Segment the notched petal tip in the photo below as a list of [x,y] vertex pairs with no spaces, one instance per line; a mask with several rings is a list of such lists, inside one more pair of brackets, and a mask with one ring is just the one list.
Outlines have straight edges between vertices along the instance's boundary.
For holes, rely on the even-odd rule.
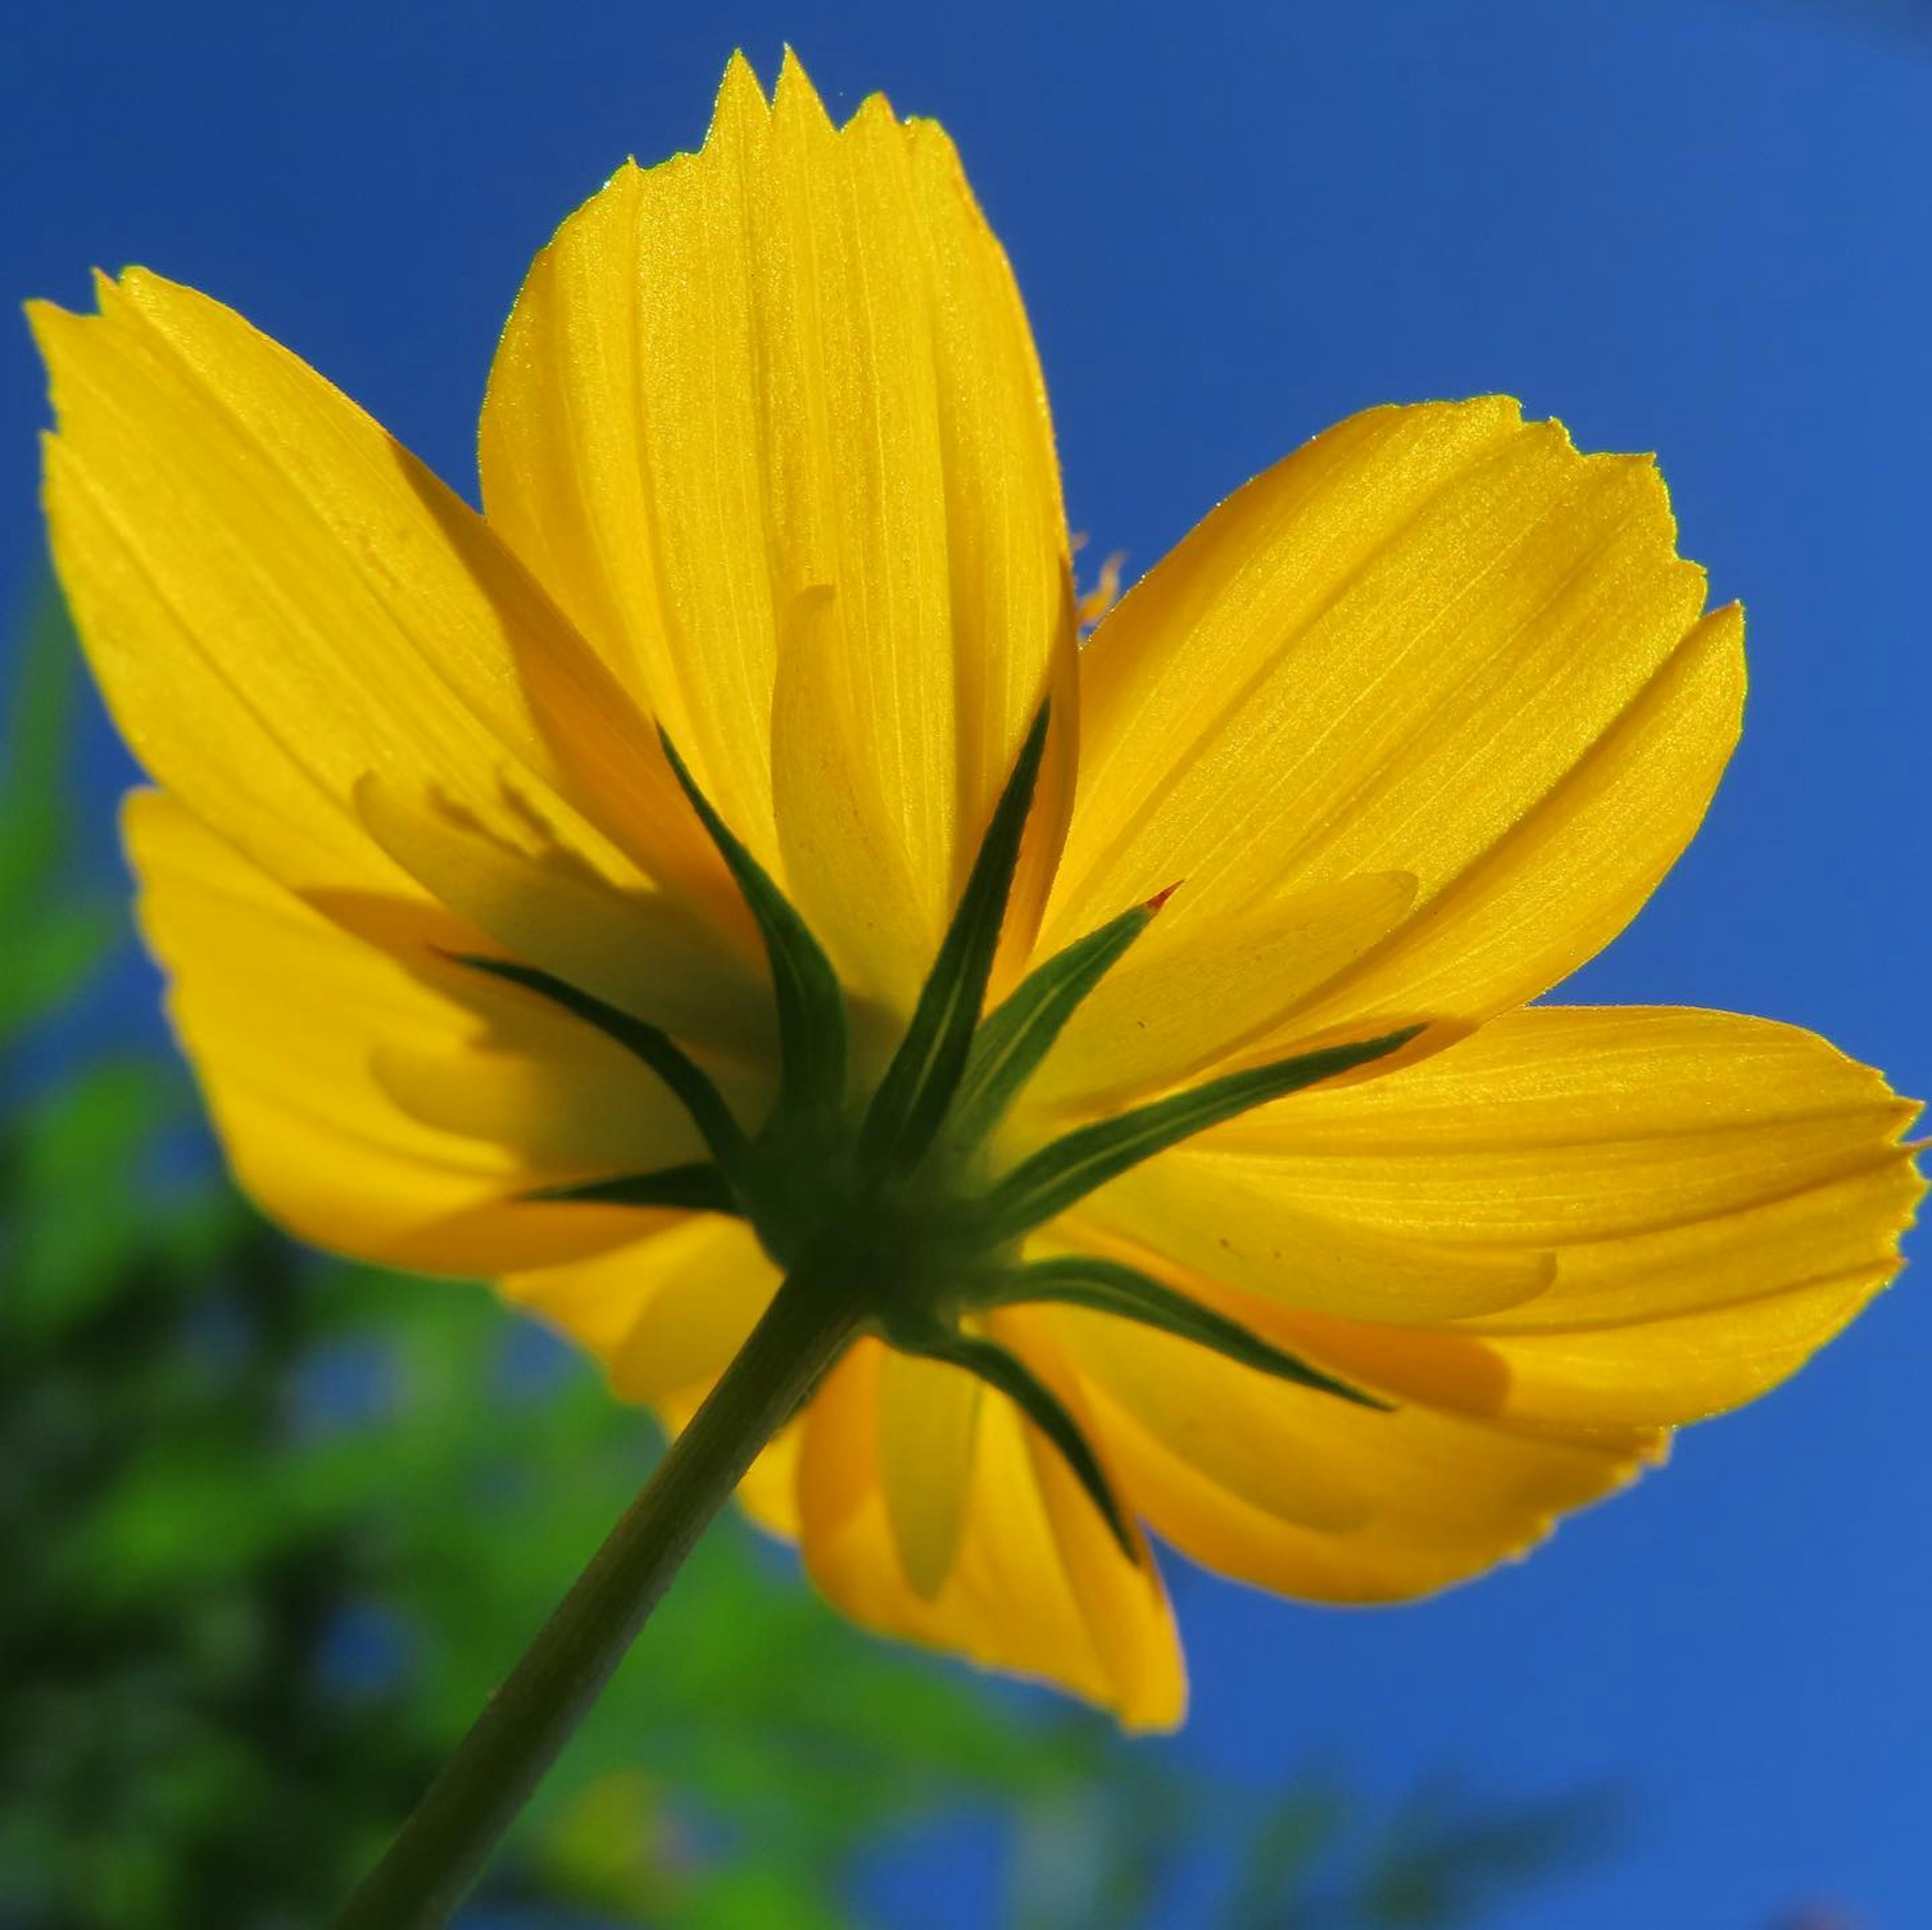
[[90,270],[90,288],[97,304],[94,310],[68,307],[50,298],[35,297],[22,302],[22,310],[32,340],[46,371],[50,396],[59,424],[64,409],[64,391],[102,322],[113,319],[110,308],[118,285],[103,270]]
[[770,119],[770,104],[751,60],[742,49],[734,49],[726,64],[716,95],[705,142],[707,147],[725,133],[732,123],[741,115],[761,122]]
[[837,121],[809,75],[795,46],[788,41],[783,49],[778,77],[771,99],[771,111],[775,120],[808,125],[820,132],[841,136],[882,124],[897,133],[906,131],[911,124],[901,121],[886,94],[876,90],[866,95],[843,124]]
[[31,336],[44,361],[50,359],[48,343],[66,323],[83,319],[47,297],[31,297],[23,301],[20,306]]
[[806,124],[823,133],[836,134],[838,130],[819,93],[809,77],[795,49],[788,44],[784,48],[772,103],[775,121]]

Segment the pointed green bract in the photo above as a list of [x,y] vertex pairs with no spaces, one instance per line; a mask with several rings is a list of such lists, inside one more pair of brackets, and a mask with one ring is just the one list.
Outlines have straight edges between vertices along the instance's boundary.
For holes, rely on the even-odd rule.
[[962,1149],[970,1149],[988,1137],[1080,1005],[1152,921],[1156,909],[1150,904],[1136,907],[1062,950],[1036,969],[980,1026],[950,1107],[947,1135]]
[[660,731],[660,739],[672,770],[724,861],[759,929],[772,972],[781,1051],[778,1111],[788,1119],[835,1113],[843,1102],[847,1065],[848,1020],[842,986],[829,958],[803,919],[746,846],[732,832],[698,786],[668,734]]
[[448,954],[456,962],[533,992],[591,1025],[635,1056],[660,1077],[685,1107],[716,1161],[727,1171],[742,1170],[748,1148],[743,1131],[709,1075],[662,1029],[632,1016],[545,971],[508,960],[469,954]]
[[1072,1305],[1135,1321],[1199,1344],[1237,1363],[1305,1387],[1384,1412],[1390,1406],[1269,1343],[1243,1325],[1132,1267],[1097,1257],[1069,1256],[1038,1261],[1016,1269],[997,1295],[996,1305],[1046,1301]]
[[732,1213],[740,1212],[740,1202],[723,1170],[714,1163],[700,1161],[662,1169],[532,1191],[522,1197],[532,1201],[588,1203]]
[[1006,1173],[977,1205],[985,1236],[991,1239],[1016,1237],[1069,1207],[1102,1185],[1167,1148],[1249,1110],[1396,1051],[1424,1029],[1418,1025],[1366,1041],[1322,1048],[1264,1066],[1240,1071],[1076,1131],[1046,1146]]
[[877,1159],[890,1152],[908,1164],[926,1149],[938,1130],[970,1054],[1000,934],[1043,753],[1050,708],[1043,703],[1034,721],[981,842],[970,876],[904,1036],[874,1095],[860,1131],[861,1159]]
[[1018,1357],[994,1342],[972,1335],[958,1335],[920,1350],[928,1357],[963,1368],[1013,1401],[1054,1446],[1096,1506],[1128,1560],[1138,1566],[1140,1550],[1096,1455],[1076,1421],[1058,1399]]

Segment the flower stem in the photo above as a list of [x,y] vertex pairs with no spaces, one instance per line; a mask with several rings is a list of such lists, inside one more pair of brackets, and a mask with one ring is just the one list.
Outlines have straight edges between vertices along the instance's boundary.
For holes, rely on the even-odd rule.
[[441,1930],[481,1873],[493,1850],[596,1699],[692,1548],[762,1447],[794,1413],[849,1341],[860,1317],[853,1297],[814,1274],[796,1273],[784,1282],[736,1359],[451,1757],[385,1854],[336,1920],[335,1930]]

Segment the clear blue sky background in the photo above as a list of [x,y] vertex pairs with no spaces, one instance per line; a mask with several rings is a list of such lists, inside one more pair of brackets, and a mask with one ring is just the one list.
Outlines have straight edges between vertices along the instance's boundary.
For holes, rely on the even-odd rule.
[[[1372,402],[1508,388],[1595,447],[1660,451],[1690,553],[1750,607],[1755,683],[1745,741],[1701,840],[1635,928],[1572,988],[1591,999],[1730,1005],[1814,1024],[1920,1094],[1932,1087],[1918,784],[1932,678],[1926,610],[1932,494],[1932,12],[1790,0],[1460,0],[1460,4],[979,4],[931,13],[907,1],[280,7],[48,7],[13,21],[0,73],[0,292],[81,301],[87,266],[140,261],[218,292],[308,357],[466,489],[474,412],[494,336],[530,252],[619,159],[694,143],[726,52],[741,41],[768,73],[788,37],[838,103],[876,88],[950,124],[1021,274],[1054,391],[1075,523],[1144,565],[1231,487],[1329,421]],[[1864,1930],[1932,1923],[1926,1630],[1930,1302],[1911,1276],[1821,1363],[1756,1410],[1687,1437],[1669,1473],[1570,1527],[1529,1564],[1420,1609],[1352,1617],[1299,1610],[1184,1573],[1175,1583],[1195,1665],[1196,1715],[1178,1748],[1257,1780],[1330,1756],[1390,1791],[1443,1764],[1520,1791],[1624,1779],[1638,1800],[1629,1854],[1510,1920],[1509,1930],[1756,1929],[1802,1899],[1835,1899]],[[0,592],[26,589],[40,565],[33,437],[44,411],[24,328],[0,354]],[[103,733],[89,751],[103,803],[124,775]]]

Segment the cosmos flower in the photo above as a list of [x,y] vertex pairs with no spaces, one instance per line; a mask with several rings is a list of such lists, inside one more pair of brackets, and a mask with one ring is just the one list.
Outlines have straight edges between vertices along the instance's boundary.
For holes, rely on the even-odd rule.
[[771,100],[735,61],[701,152],[617,173],[537,258],[501,341],[482,421],[479,516],[319,376],[214,301],[140,270],[100,284],[98,316],[35,309],[58,417],[45,475],[57,564],[108,703],[155,785],[128,801],[126,835],[175,1023],[240,1179],[269,1214],[317,1243],[401,1268],[490,1278],[598,1356],[617,1392],[686,1425],[801,1253],[838,1251],[874,1296],[836,1365],[751,1470],[742,1498],[860,1622],[1060,1685],[1146,1727],[1179,1719],[1184,1671],[1147,1530],[1218,1572],[1313,1602],[1395,1602],[1474,1575],[1660,1458],[1670,1428],[1758,1396],[1840,1329],[1890,1278],[1919,1185],[1899,1138],[1914,1109],[1814,1035],[1715,1011],[1534,1004],[1628,922],[1694,834],[1736,740],[1744,685],[1739,610],[1711,610],[1647,459],[1592,456],[1503,398],[1370,410],[1316,437],[1216,507],[1082,641],[1046,395],[1018,295],[943,133],[871,100],[839,130],[789,61]]

